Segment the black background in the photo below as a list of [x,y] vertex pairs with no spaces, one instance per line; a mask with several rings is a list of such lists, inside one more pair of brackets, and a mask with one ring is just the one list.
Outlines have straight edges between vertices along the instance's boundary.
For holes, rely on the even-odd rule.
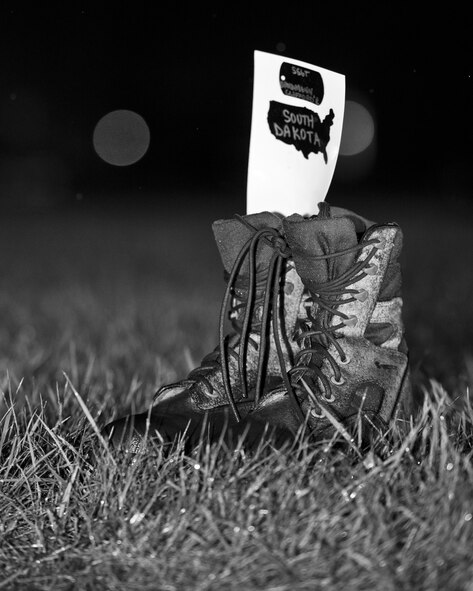
[[[152,200],[164,202],[169,191],[200,191],[202,195],[221,192],[241,196],[245,193],[252,100],[253,50],[258,49],[305,61],[345,74],[348,98],[360,99],[374,114],[377,130],[375,162],[367,174],[355,181],[350,174],[350,164],[340,157],[332,188],[351,186],[389,191],[398,189],[433,199],[470,194],[472,176],[470,168],[472,132],[472,75],[471,18],[451,4],[442,7],[442,13],[391,2],[368,5],[357,3],[265,3],[177,4],[125,2],[99,7],[85,3],[41,7],[33,12],[26,3],[4,2],[0,13],[0,202],[5,206],[32,206],[58,202],[117,199],[133,206]],[[143,116],[151,129],[151,146],[143,160],[129,167],[114,167],[100,160],[92,148],[92,134],[98,119],[113,109],[131,109]]]

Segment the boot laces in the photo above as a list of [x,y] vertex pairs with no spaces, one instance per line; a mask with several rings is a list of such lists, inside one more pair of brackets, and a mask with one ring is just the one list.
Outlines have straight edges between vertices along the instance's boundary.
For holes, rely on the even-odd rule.
[[[291,264],[286,262],[292,255],[286,241],[275,228],[256,229],[245,219],[237,214],[239,221],[252,230],[253,234],[241,249],[230,272],[225,275],[227,284],[221,307],[219,323],[219,346],[202,360],[201,365],[189,374],[188,381],[203,383],[208,397],[217,397],[219,393],[214,391],[214,387],[206,374],[217,369],[221,369],[225,393],[233,413],[237,421],[241,420],[240,414],[236,406],[230,378],[229,365],[229,356],[233,357],[237,363],[241,395],[243,399],[248,397],[247,371],[246,357],[249,342],[258,352],[258,359],[255,392],[255,405],[261,396],[264,382],[264,368],[268,337],[268,326],[272,317],[273,333],[282,374],[286,373],[285,363],[279,330],[281,287],[282,281]],[[274,250],[268,264],[258,269],[256,257],[258,247],[263,241]],[[227,309],[234,333],[225,336],[225,324]],[[238,274],[245,259],[248,259],[248,273]],[[236,338],[235,343],[229,344],[230,337]]]
[[[358,300],[365,301],[367,292],[349,287],[376,270],[370,263],[382,243],[381,239],[373,238],[362,243],[341,251],[311,257],[313,261],[329,260],[351,253],[358,252],[371,245],[373,247],[366,257],[332,280],[316,285],[310,285],[311,296],[306,299],[305,304],[307,317],[299,322],[296,340],[301,349],[295,358],[293,367],[283,379],[291,401],[300,419],[304,421],[305,419],[295,392],[308,397],[317,408],[325,406],[335,401],[332,384],[340,385],[343,381],[339,364],[347,364],[349,360],[339,342],[341,335],[336,332],[344,327],[356,325],[357,320],[356,316],[349,316],[337,308],[345,304]],[[329,379],[322,369],[324,359],[328,362],[333,373]],[[329,351],[330,344],[334,346],[339,358],[338,362]],[[322,396],[316,396],[318,381],[322,386]],[[330,325],[333,316],[339,317],[341,322]],[[311,411],[317,417],[324,416]]]

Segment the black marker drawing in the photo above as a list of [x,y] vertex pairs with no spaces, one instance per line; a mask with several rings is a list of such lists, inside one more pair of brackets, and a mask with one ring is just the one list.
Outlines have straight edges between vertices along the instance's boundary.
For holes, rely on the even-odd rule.
[[292,145],[308,159],[310,153],[318,154],[322,152],[326,165],[328,161],[326,148],[330,138],[330,130],[335,116],[332,108],[322,121],[318,114],[304,107],[292,106],[274,101],[270,101],[270,106],[267,119],[272,134],[279,140],[287,144]]
[[283,62],[280,67],[279,78],[280,86],[282,91],[285,95],[298,98],[315,104],[320,105],[324,96],[324,85],[322,77],[319,72],[310,69],[306,67],[299,66],[285,62]]

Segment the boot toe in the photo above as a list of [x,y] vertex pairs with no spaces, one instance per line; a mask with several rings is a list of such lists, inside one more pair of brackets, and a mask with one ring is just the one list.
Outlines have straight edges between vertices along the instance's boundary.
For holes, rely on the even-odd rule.
[[125,449],[132,452],[138,451],[142,441],[146,434],[146,427],[147,413],[136,415],[130,415],[116,420],[106,425],[101,434],[113,449]]

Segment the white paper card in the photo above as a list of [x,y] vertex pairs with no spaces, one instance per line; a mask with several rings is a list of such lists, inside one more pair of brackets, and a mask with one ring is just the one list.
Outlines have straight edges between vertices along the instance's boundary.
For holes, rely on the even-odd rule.
[[284,56],[255,51],[255,63],[252,119],[249,156],[247,191],[247,213],[266,211],[278,212],[287,215],[298,213],[303,215],[318,213],[317,204],[325,199],[334,172],[339,150],[342,130],[345,98],[345,77],[335,72]]

